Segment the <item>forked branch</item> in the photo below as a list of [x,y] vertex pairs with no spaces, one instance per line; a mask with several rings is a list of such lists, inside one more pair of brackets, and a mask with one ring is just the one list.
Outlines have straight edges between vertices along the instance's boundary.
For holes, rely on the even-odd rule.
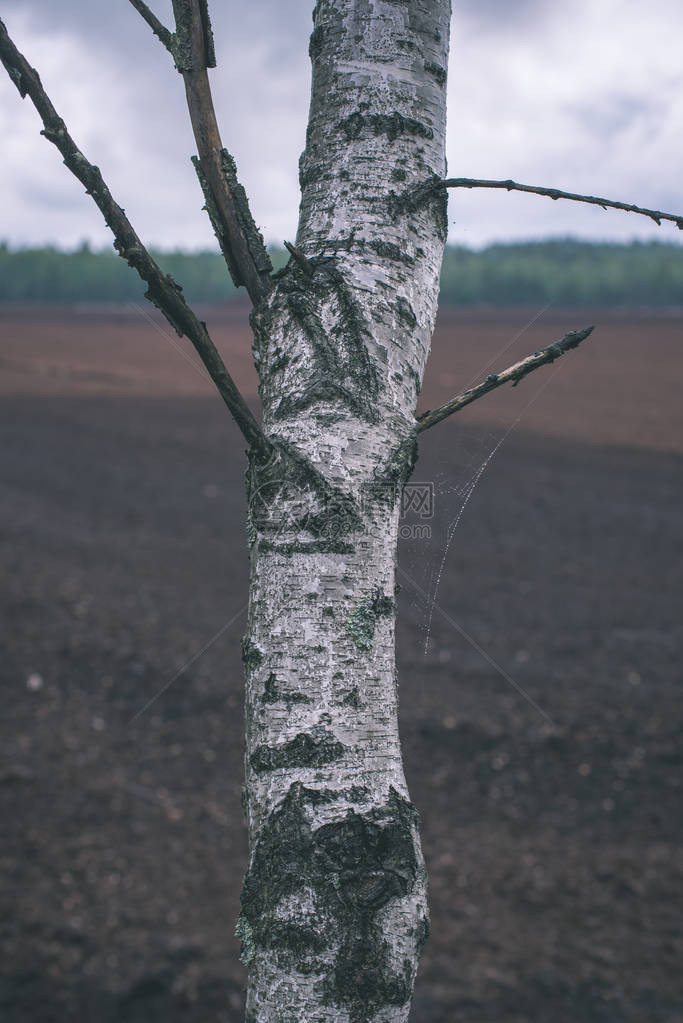
[[554,200],[561,199],[571,200],[599,206],[605,210],[611,208],[639,214],[648,217],[661,227],[661,221],[666,220],[675,223],[679,230],[683,230],[683,216],[650,209],[609,199],[562,191],[557,189],[540,186],[532,186],[518,183],[510,179],[504,180],[493,180],[466,178],[448,178],[434,181],[432,187],[437,188],[480,188],[503,189],[510,191],[520,191],[548,197]]
[[212,341],[204,323],[200,322],[183,297],[181,288],[170,275],[164,273],[149,254],[122,209],[115,201],[98,168],[90,163],[76,145],[45,91],[38,74],[28,63],[9,37],[4,23],[0,20],[0,59],[22,97],[29,96],[42,120],[44,127],[41,133],[59,150],[67,167],[84,186],[99,208],[114,236],[114,247],[148,285],[146,296],[163,314],[180,336],[187,335],[249,444],[259,452],[265,453],[269,446],[259,425],[236,386]]
[[515,386],[527,375],[544,364],[552,362],[569,350],[575,348],[590,335],[594,328],[590,326],[581,330],[569,332],[559,340],[532,354],[498,374],[491,374],[480,384],[456,396],[443,405],[432,411],[428,411],[419,416],[417,422],[418,433],[426,430],[484,395],[510,381]]
[[253,219],[244,189],[238,182],[234,160],[222,143],[215,113],[207,70],[216,64],[207,0],[173,0],[176,31],[173,35],[159,22],[142,0],[129,0],[171,53],[177,69],[183,77],[189,114],[199,155],[193,161],[206,201],[206,208],[231,276],[236,286],[245,285],[254,305],[272,289],[272,266],[261,235]]

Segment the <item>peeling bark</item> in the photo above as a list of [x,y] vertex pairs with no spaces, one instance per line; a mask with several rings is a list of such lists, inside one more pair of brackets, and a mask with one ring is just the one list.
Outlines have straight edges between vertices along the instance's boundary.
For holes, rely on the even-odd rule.
[[299,228],[292,257],[252,316],[265,433],[273,450],[251,455],[248,475],[251,582],[248,630],[243,647],[246,678],[246,807],[251,851],[238,930],[249,971],[248,1021],[406,1021],[419,957],[427,934],[426,873],[419,840],[417,813],[411,805],[403,771],[398,731],[395,656],[395,565],[401,489],[415,460],[415,409],[435,321],[440,268],[446,231],[444,190],[424,190],[420,201],[403,202],[406,193],[445,173],[445,84],[450,0],[318,0],[311,42],[313,85],[306,147],[300,162],[302,193]]

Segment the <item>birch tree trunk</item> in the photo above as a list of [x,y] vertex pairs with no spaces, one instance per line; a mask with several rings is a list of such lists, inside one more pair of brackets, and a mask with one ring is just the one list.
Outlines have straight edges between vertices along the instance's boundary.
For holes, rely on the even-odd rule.
[[269,457],[252,453],[248,475],[251,582],[248,630],[242,645],[246,676],[246,808],[250,850],[238,929],[249,974],[246,1019],[252,1023],[276,1021],[406,1021],[419,957],[428,929],[425,868],[418,833],[418,819],[406,788],[398,732],[395,657],[395,563],[401,487],[412,471],[416,444],[415,409],[435,321],[440,267],[447,228],[445,192],[418,187],[445,174],[446,74],[451,0],[318,0],[310,44],[313,84],[306,148],[300,163],[302,198],[296,249],[269,296],[255,308],[252,321],[266,435],[273,446]]

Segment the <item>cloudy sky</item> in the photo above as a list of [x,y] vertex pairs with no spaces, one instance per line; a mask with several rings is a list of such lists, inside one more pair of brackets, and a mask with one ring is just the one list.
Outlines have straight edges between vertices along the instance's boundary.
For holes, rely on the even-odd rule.
[[[672,212],[683,213],[683,64],[680,46],[683,35],[682,0],[580,0],[455,0],[449,78],[449,174],[461,176],[508,178],[610,197]],[[182,85],[165,51],[126,0],[3,0],[2,17],[19,48],[39,71],[47,90],[81,148],[102,170],[113,192],[146,242],[165,247],[214,247],[189,156],[195,149],[186,115]],[[219,66],[211,76],[224,143],[235,156],[257,220],[269,241],[280,242],[295,235],[298,201],[297,162],[304,143],[310,81],[307,46],[314,0],[213,0],[212,9]],[[37,115],[2,72],[0,79],[0,136],[3,142],[0,166],[0,236],[13,244],[55,243],[68,248],[85,239],[98,246],[111,242],[97,210],[63,166],[57,152],[40,135]],[[683,234],[670,224],[659,229],[644,218],[515,194],[457,191],[450,199],[450,241],[477,246],[493,241],[572,235],[594,239],[652,238],[683,243]],[[169,25],[171,0],[153,0],[150,6]]]

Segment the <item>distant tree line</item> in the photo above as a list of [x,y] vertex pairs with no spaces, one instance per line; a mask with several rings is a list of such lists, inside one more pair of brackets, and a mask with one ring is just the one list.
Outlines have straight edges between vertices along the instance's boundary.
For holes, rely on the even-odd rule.
[[[557,305],[636,306],[683,306],[683,246],[663,243],[589,243],[565,238],[549,241],[490,245],[479,252],[460,246],[447,246],[441,279],[441,303],[448,305],[526,305],[553,301]],[[139,300],[144,290],[140,281],[111,250],[94,251],[86,244],[69,253],[52,247],[13,249],[0,242],[0,303],[122,303]],[[237,294],[227,275],[221,255],[213,252],[188,253],[172,251],[153,253],[160,265],[182,284],[190,303],[205,304],[228,301]],[[275,267],[284,265],[289,255],[283,249],[272,249],[271,253]]]
[[441,301],[453,305],[524,305],[548,302],[569,306],[683,306],[683,246],[656,242],[623,244],[613,243],[590,243],[569,239],[558,239],[550,241],[491,245],[480,251],[448,246],[441,276]]

